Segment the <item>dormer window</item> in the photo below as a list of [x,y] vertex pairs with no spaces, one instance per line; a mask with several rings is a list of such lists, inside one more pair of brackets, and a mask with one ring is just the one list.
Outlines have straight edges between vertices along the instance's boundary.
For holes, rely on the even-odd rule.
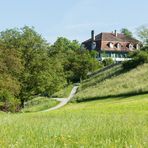
[[136,48],[137,50],[141,48],[140,47],[139,44],[136,44]]
[[121,48],[121,44],[119,43],[117,43],[116,46],[116,48],[120,49]]
[[110,41],[109,46],[110,48],[114,48],[114,44],[111,42]]
[[130,42],[129,47],[130,48],[128,49],[133,50],[133,46]]
[[96,42],[92,42],[92,49],[93,51],[96,47]]

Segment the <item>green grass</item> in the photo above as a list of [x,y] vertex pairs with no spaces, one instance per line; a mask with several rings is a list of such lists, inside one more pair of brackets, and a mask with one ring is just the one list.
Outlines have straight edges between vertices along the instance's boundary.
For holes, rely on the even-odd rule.
[[120,65],[119,65],[100,74],[87,80],[82,83],[80,88],[79,91],[75,97],[74,101],[86,101],[96,99],[106,98],[112,96],[116,97],[120,96],[124,96],[142,93],[148,93],[148,64],[144,64],[144,65],[138,67],[130,71],[126,72],[122,72],[122,69]]
[[111,148],[109,147],[126,148],[130,147],[137,148],[147,148],[148,144],[148,94],[146,95],[141,95],[129,97],[111,98],[106,99],[97,101],[86,102],[82,103],[73,103],[66,106],[56,111],[41,113],[19,114],[12,114],[0,115],[0,125],[1,129],[0,134],[0,146],[5,148],[9,147],[22,148],[51,147],[62,148],[60,147],[71,148],[78,148],[83,147],[88,148],[93,147]]
[[61,98],[65,98],[69,97],[71,91],[73,87],[73,85],[68,85],[68,86],[61,90],[52,95],[52,97]]
[[22,109],[22,112],[35,112],[45,110],[57,105],[59,102],[53,99],[51,99],[44,97],[36,97],[38,98],[34,98],[34,99],[27,102],[24,109]]
[[116,65],[111,68],[108,69],[99,73],[97,73],[89,78],[83,81],[81,86],[81,90],[85,89],[91,86],[93,86],[108,78],[110,78],[114,76],[116,76],[122,73],[122,65],[120,64],[121,65]]
[[5,112],[0,111],[0,115],[6,114],[5,113]]
[[[122,73],[121,64],[92,77],[84,81],[81,85],[79,91],[74,99],[76,103],[71,103],[60,109],[49,112],[40,112],[25,114],[27,113],[9,114],[0,112],[0,147],[5,148],[9,147],[22,148],[51,148],[89,148],[111,148],[109,147],[118,148],[148,148],[148,75],[148,63],[143,65],[126,73]],[[37,106],[42,104],[41,100],[44,100],[39,98],[28,103],[28,106],[37,108]]]

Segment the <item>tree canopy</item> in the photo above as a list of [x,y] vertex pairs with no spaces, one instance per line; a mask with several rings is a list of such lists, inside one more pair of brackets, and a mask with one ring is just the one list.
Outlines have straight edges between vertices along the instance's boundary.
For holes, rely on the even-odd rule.
[[122,28],[121,30],[121,34],[122,33],[126,36],[130,37],[134,37],[133,36],[132,32],[128,29],[126,28]]
[[0,32],[0,102],[4,102],[0,107],[0,109],[6,109],[6,105],[8,110],[9,106],[12,106],[12,103],[5,103],[11,101],[14,97],[13,102],[18,102],[14,100],[20,100],[22,108],[25,100],[26,101],[35,95],[43,95],[50,96],[54,93],[62,88],[66,85],[70,83],[78,82],[82,79],[86,78],[88,72],[97,69],[100,65],[98,61],[85,49],[82,50],[79,43],[75,40],[71,41],[63,37],[59,37],[56,42],[51,46],[41,35],[37,33],[33,27],[26,26],[19,29],[18,28],[10,29]]
[[142,40],[143,44],[148,45],[148,26],[143,26],[145,25],[141,26],[137,29],[137,34],[141,40]]

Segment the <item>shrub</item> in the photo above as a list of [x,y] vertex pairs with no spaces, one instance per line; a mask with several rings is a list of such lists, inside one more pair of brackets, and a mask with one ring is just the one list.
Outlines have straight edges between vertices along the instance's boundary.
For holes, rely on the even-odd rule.
[[147,45],[143,47],[142,46],[141,50],[146,51],[148,52],[148,45]]
[[16,112],[20,110],[20,101],[14,97],[7,91],[2,91],[4,92],[0,92],[0,110],[6,111],[9,112]]
[[137,51],[139,52],[134,52],[134,53],[130,55],[131,60],[127,61],[125,61],[122,65],[124,70],[128,70],[136,67],[139,65],[146,63],[148,63],[148,52],[146,51]]
[[107,58],[102,61],[102,62],[104,66],[107,66],[113,64],[114,62],[112,58]]

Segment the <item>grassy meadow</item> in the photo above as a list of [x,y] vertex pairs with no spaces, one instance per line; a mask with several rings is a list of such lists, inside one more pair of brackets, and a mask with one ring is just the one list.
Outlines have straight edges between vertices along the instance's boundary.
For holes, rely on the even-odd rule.
[[61,90],[53,94],[52,97],[61,98],[67,98],[69,95],[73,87],[73,85],[68,85],[68,86]]
[[93,147],[99,147],[106,148],[110,147],[125,148],[123,147],[130,148],[132,147],[137,148],[146,148],[148,145],[148,94],[144,94],[146,95],[141,95],[129,97],[111,98],[101,100],[97,101],[93,101],[81,103],[72,103],[60,109],[55,111],[42,113],[18,114],[0,114],[0,125],[1,129],[0,134],[0,144],[1,148],[5,147],[26,148],[43,148],[52,147],[59,148],[63,147],[67,148],[74,147],[84,147],[88,148]]
[[[76,148],[148,148],[148,74],[148,64],[145,64],[127,72],[123,72],[121,65],[119,65],[93,76],[82,82],[78,92],[72,102],[60,109],[48,112],[34,112],[49,108],[57,104],[57,102],[51,99],[45,98],[36,98],[27,103],[25,108],[21,113],[13,114],[0,112],[0,148]],[[64,90],[57,94],[63,94]],[[56,95],[61,96],[63,95]],[[29,112],[31,113],[24,113]]]
[[92,77],[88,79],[83,82],[82,83],[76,96],[74,100],[80,102],[92,100],[94,99],[94,100],[111,97],[128,96],[136,94],[148,93],[148,64],[144,64],[144,65],[138,67],[132,70],[125,72],[122,69],[121,65],[118,65],[106,71]]
[[23,112],[35,112],[45,110],[50,108],[58,104],[59,102],[53,99],[50,99],[46,97],[37,97],[27,102],[26,103],[24,109],[20,110]]

